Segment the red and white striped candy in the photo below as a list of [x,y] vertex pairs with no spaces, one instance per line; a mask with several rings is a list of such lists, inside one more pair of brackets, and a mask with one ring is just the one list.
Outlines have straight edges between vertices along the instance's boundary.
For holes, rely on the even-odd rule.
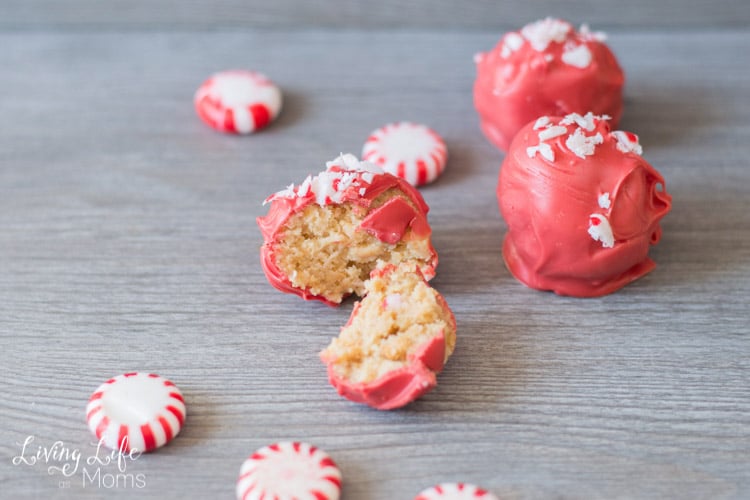
[[212,128],[224,132],[240,134],[250,134],[265,127],[277,117],[282,105],[282,95],[280,89],[265,76],[257,72],[242,70],[231,70],[214,74],[200,86],[195,95],[194,102],[199,117]]
[[88,426],[102,444],[111,449],[127,452],[132,451],[147,452],[163,446],[174,438],[181,430],[186,414],[186,409],[181,391],[170,381],[155,374],[133,372],[117,376],[105,382],[92,394],[86,409]]
[[618,150],[624,153],[634,153],[638,155],[643,155],[643,149],[639,142],[639,138],[635,133],[624,131],[615,131],[611,134],[616,138],[617,142],[616,146]]
[[615,246],[615,241],[612,229],[608,219],[605,215],[595,213],[589,216],[589,225],[588,232],[593,240],[601,242],[603,248],[611,248]]
[[447,149],[443,140],[436,132],[424,125],[407,122],[399,122],[386,125],[372,132],[370,136],[365,143],[362,155],[363,159],[377,164],[382,167],[385,171],[404,179],[414,186],[422,185],[433,181],[444,171],[447,159]]
[[292,442],[280,442],[257,450],[242,465],[236,488],[237,500],[266,500],[270,499],[283,500],[338,500],[341,493],[341,473],[331,458],[323,451],[306,443]]
[[414,500],[499,500],[495,495],[474,485],[463,483],[443,483],[423,491],[417,495]]

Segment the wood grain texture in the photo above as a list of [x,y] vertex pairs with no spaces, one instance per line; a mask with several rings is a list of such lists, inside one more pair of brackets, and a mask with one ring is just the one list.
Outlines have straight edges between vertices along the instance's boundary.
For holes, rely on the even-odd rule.
[[[741,62],[750,51],[747,31],[616,35],[610,41],[628,75],[626,115],[622,126],[641,135],[646,158],[661,171],[674,198],[674,211],[663,221],[664,238],[652,252],[658,270],[611,296],[584,301],[524,289],[505,271],[499,251],[504,227],[493,191],[502,156],[481,136],[472,106],[473,54],[495,44],[498,33],[318,33],[0,33],[0,365],[4,369],[0,409],[0,498],[231,498],[241,462],[256,448],[281,439],[306,440],[326,449],[342,467],[346,500],[410,499],[423,488],[445,481],[473,481],[508,499],[593,498],[746,498],[750,491],[750,167],[750,69]],[[379,412],[343,401],[328,384],[317,354],[348,318],[351,302],[336,310],[275,292],[265,281],[257,256],[261,240],[254,223],[266,195],[321,169],[324,162],[342,151],[357,152],[370,130],[398,118],[426,122],[444,135],[451,155],[445,176],[424,190],[441,264],[434,284],[445,296],[459,320],[458,345],[434,392],[401,411]],[[65,485],[42,464],[12,464],[27,436],[48,447],[58,440],[88,456],[94,452],[83,414],[88,396],[106,378],[133,369],[156,372],[176,381],[185,395],[189,415],[181,435],[167,447],[127,465],[127,473],[145,475],[144,488],[84,487],[80,470]],[[202,125],[192,111],[192,93],[210,72],[231,67],[256,68],[269,74],[285,90],[286,106],[277,122],[261,134],[240,138],[216,134]]]
[[700,28],[746,28],[750,26],[750,3],[740,0],[716,0],[709,2],[702,0],[556,0],[529,0],[520,2],[513,0],[380,0],[376,3],[365,0],[311,0],[302,2],[297,0],[119,0],[4,0],[0,5],[0,28],[13,29],[137,29],[172,30],[176,29],[269,28],[339,28],[359,30],[368,29],[440,29],[457,30],[476,29],[499,30],[516,29],[530,21],[550,15],[562,17],[577,23],[587,22],[597,29],[619,29],[640,30]]

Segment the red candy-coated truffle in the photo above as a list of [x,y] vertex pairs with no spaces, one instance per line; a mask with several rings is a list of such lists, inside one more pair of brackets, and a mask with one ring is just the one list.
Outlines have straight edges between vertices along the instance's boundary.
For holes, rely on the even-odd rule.
[[613,292],[654,269],[655,264],[648,256],[649,246],[657,243],[661,237],[660,219],[671,209],[671,197],[666,191],[663,177],[641,157],[642,149],[635,134],[619,131],[611,132],[606,119],[589,113],[584,116],[573,114],[563,117],[542,117],[526,126],[517,134],[501,167],[497,192],[501,212],[508,226],[503,248],[503,255],[508,269],[520,281],[530,287],[578,297],[600,296]]
[[456,326],[455,317],[442,296],[428,285],[414,265],[402,264],[398,266],[389,265],[374,271],[366,284],[368,293],[355,307],[348,322],[342,329],[341,333],[321,355],[322,361],[326,364],[330,383],[347,399],[382,410],[399,408],[418,398],[434,388],[437,383],[436,377],[453,351],[456,339]]
[[269,197],[266,201],[270,206],[268,214],[257,219],[264,241],[261,251],[261,263],[269,282],[279,290],[298,295],[307,300],[316,299],[335,306],[351,293],[362,294],[365,282],[371,271],[380,265],[410,260],[418,263],[420,272],[430,279],[434,277],[437,255],[430,241],[431,229],[426,218],[428,207],[419,192],[406,181],[383,171],[377,165],[357,160],[353,155],[343,155],[328,164],[327,169],[314,177],[310,176],[299,186],[294,185]]
[[517,32],[506,33],[493,51],[476,54],[477,76],[474,87],[474,104],[480,116],[482,129],[489,140],[502,150],[506,150],[517,131],[530,121],[544,115],[562,116],[575,112],[583,114],[590,111],[611,116],[613,127],[617,127],[622,111],[622,91],[624,75],[616,59],[604,42],[604,34],[591,32],[584,26],[577,32],[570,23],[556,19],[548,18],[528,25]]

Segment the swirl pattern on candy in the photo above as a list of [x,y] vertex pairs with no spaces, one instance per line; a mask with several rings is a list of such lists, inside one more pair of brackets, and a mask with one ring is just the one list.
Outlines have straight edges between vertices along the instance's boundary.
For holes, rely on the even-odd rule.
[[590,31],[585,25],[577,32],[570,23],[558,19],[548,18],[527,25],[519,31],[506,33],[493,50],[475,55],[477,74],[474,87],[474,104],[480,116],[482,130],[493,144],[505,151],[515,135],[525,124],[543,115],[563,116],[575,112],[582,114],[591,111],[596,114],[605,114],[611,116],[613,127],[617,127],[622,111],[622,88],[624,84],[624,74],[613,54],[604,42],[606,37],[603,33]]
[[431,229],[427,221],[428,207],[419,192],[406,181],[383,171],[380,167],[347,154],[327,163],[326,170],[315,176],[309,176],[298,186],[293,185],[268,197],[265,203],[271,203],[268,215],[257,219],[264,241],[261,251],[261,260],[266,276],[271,284],[281,291],[296,294],[307,300],[314,299],[335,306],[352,293],[363,295],[365,282],[375,268],[403,262],[415,262],[423,275],[429,279],[434,276],[437,263],[437,255],[431,243]]
[[278,115],[282,106],[282,94],[279,88],[263,74],[257,72],[244,70],[230,70],[214,74],[201,85],[194,96],[194,104],[198,115],[210,127],[221,132],[240,134],[251,134],[268,126]]
[[497,191],[500,210],[508,226],[503,246],[503,254],[507,268],[520,281],[531,288],[553,291],[558,294],[582,297],[601,296],[615,291],[654,269],[655,263],[648,256],[649,247],[657,243],[661,236],[660,220],[671,209],[671,196],[666,192],[664,178],[641,157],[642,149],[634,133],[610,130],[607,116],[573,114],[562,117],[542,117],[530,123],[517,134],[501,167]]

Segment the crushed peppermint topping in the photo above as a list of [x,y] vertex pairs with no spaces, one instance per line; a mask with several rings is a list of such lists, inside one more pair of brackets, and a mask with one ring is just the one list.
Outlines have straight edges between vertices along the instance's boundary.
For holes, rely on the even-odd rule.
[[311,192],[314,196],[316,203],[322,206],[331,203],[341,203],[345,192],[351,187],[358,188],[359,195],[363,196],[376,176],[384,173],[380,167],[372,163],[358,160],[353,154],[342,154],[335,159],[326,163],[327,169],[315,176],[309,176],[297,187],[293,184],[282,190],[270,196],[264,201],[264,205],[277,199],[283,198],[290,199],[307,197]]
[[548,126],[544,129],[539,132],[538,135],[540,141],[544,141],[563,135],[567,133],[567,127],[558,125],[554,126]]
[[609,209],[611,205],[610,195],[607,191],[598,197],[598,205],[603,209]]
[[354,154],[345,154],[341,153],[338,157],[333,160],[325,163],[328,170],[336,167],[353,172],[368,172],[374,174],[382,174],[385,172],[379,166],[373,163],[365,161],[360,161]]
[[539,145],[527,147],[526,151],[529,158],[534,158],[537,153],[539,153],[546,159],[551,162],[554,162],[555,158],[554,152],[549,144],[541,142]]
[[642,147],[639,143],[639,139],[637,135],[631,132],[621,131],[615,131],[611,133],[616,138],[616,146],[618,150],[624,153],[634,153],[638,155],[642,155],[643,151]]
[[596,116],[591,112],[589,112],[583,116],[577,113],[573,113],[569,114],[563,118],[560,123],[563,125],[571,125],[574,123],[580,127],[588,131],[593,131],[596,126],[596,122],[599,121],[609,120],[611,117],[607,115]]
[[[518,32],[509,32],[504,35],[500,48],[500,54],[503,59],[507,59],[514,53],[521,49],[527,40],[533,49],[538,52],[545,52],[552,42],[561,43],[567,43],[562,54],[562,60],[565,64],[580,68],[585,68],[589,66],[593,58],[590,49],[586,46],[586,42],[604,42],[607,37],[605,33],[600,31],[592,32],[586,24],[582,24],[578,33],[569,22],[550,17],[527,24]],[[552,54],[546,54],[543,59],[549,63],[555,58]],[[478,54],[474,56],[475,63],[479,63],[483,58],[483,54]]]
[[503,41],[503,45],[501,51],[501,57],[507,58],[514,52],[518,51],[523,45],[524,41],[523,37],[516,32],[509,32],[504,36]]
[[585,40],[591,40],[595,41],[602,42],[606,41],[607,37],[606,33],[601,31],[596,31],[592,32],[587,24],[584,23],[580,26],[579,33],[581,37]]
[[[571,152],[583,159],[594,154],[596,146],[604,142],[603,136],[598,132],[594,135],[587,136],[584,131],[593,132],[599,122],[611,119],[606,115],[597,116],[589,112],[583,116],[577,113],[568,114],[557,125],[551,121],[550,117],[544,116],[537,119],[533,126],[533,130],[538,130],[539,145],[527,147],[526,151],[529,158],[534,158],[538,153],[551,162],[555,162],[555,155],[551,145],[544,142],[568,134],[568,126],[575,125],[575,130],[566,137],[565,144]],[[623,141],[629,137],[624,137]]]
[[568,65],[583,69],[584,68],[588,67],[592,59],[592,55],[585,43],[577,46],[566,47],[561,57],[563,62]]
[[548,125],[550,122],[550,118],[547,116],[543,116],[539,118],[538,118],[533,127],[534,130],[537,130]]
[[567,131],[567,127],[552,124],[548,116],[542,116],[534,123],[533,130],[540,130],[538,133],[539,145],[528,147],[526,151],[529,158],[534,158],[538,152],[546,159],[551,162],[555,162],[555,155],[550,145],[544,142],[550,139],[564,135]]
[[572,26],[568,22],[549,17],[548,18],[528,24],[522,28],[521,34],[531,45],[533,49],[539,52],[543,52],[552,41],[562,43],[567,37],[568,33],[572,30]]
[[[294,184],[292,183],[283,190],[278,191],[266,199],[263,203],[263,206],[270,201],[275,198],[293,198],[297,195],[294,189]],[[299,196],[304,196],[303,194]]]
[[505,37],[504,43],[513,51],[519,50],[522,46],[524,42],[523,37],[516,32],[509,32]]
[[589,217],[589,224],[588,233],[594,241],[600,241],[603,248],[613,248],[615,242],[611,226],[606,216],[599,214],[591,214]]
[[596,145],[603,143],[603,136],[599,133],[593,136],[585,136],[582,128],[577,128],[573,134],[569,135],[565,143],[568,149],[580,158],[585,159],[586,157],[594,154]]

